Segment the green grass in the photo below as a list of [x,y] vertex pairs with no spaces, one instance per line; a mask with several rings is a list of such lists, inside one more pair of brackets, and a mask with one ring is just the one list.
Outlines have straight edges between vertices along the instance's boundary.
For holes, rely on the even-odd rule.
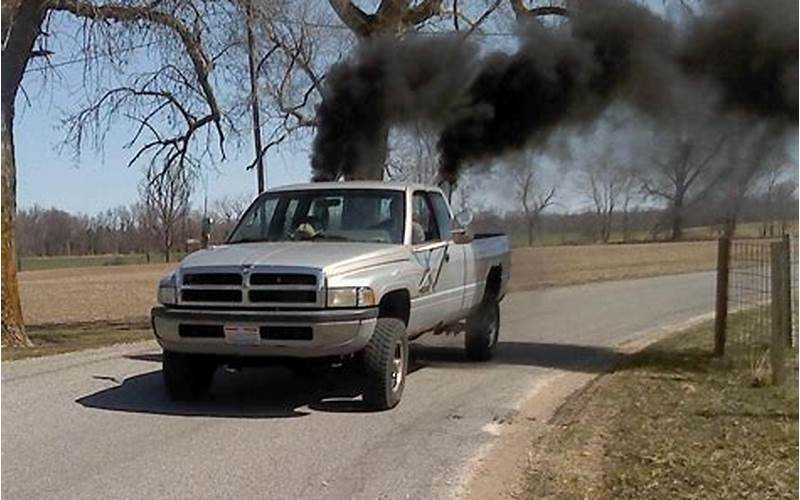
[[[551,496],[562,498],[795,498],[798,490],[798,431],[797,356],[795,351],[790,361],[792,379],[781,386],[756,387],[752,382],[762,375],[755,373],[746,350],[731,346],[724,360],[711,357],[713,329],[710,323],[657,343],[638,354],[624,358],[614,373],[604,376],[568,401],[551,423],[553,428],[534,444],[523,497],[532,498]],[[734,315],[729,320],[735,324],[740,318]]]
[[69,352],[152,339],[154,338],[151,329],[142,324],[132,325],[96,325],[90,324],[76,327],[29,328],[27,333],[33,345],[32,347],[2,347],[2,361],[9,361],[27,358],[51,355]]
[[[147,259],[145,254],[121,254],[117,255],[93,255],[71,256],[31,257],[21,257],[19,260],[19,270],[25,271],[34,270],[40,270],[64,268],[73,268],[103,266],[112,266],[142,264],[147,264]],[[150,259],[150,263],[161,263],[165,262],[163,254],[151,254]],[[171,254],[171,261],[179,261],[186,254],[181,252],[175,252]]]

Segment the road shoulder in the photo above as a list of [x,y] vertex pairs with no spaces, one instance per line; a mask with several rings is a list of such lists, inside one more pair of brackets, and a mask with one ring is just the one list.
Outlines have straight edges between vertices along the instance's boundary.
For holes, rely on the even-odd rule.
[[[558,412],[570,399],[578,397],[596,381],[614,368],[616,361],[609,364],[607,373],[567,372],[554,369],[551,376],[535,386],[532,390],[520,403],[518,412],[505,421],[497,424],[493,430],[497,438],[485,446],[468,463],[463,481],[454,491],[454,496],[467,500],[504,497],[516,499],[525,488],[525,476],[531,465],[532,455],[531,445],[553,431],[557,423],[555,417]],[[710,312],[657,329],[640,332],[618,346],[617,350],[620,356],[639,352],[651,345],[676,333],[698,325],[713,317]]]

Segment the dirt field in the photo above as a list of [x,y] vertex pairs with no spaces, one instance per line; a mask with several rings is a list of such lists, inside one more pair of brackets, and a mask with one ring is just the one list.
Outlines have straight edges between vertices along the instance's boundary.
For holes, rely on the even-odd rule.
[[155,300],[155,288],[159,279],[177,264],[144,265],[93,267],[27,271],[19,273],[24,318],[27,324],[79,323],[104,321],[140,321],[146,318]]
[[527,290],[550,286],[557,286],[602,281],[627,279],[668,274],[676,274],[715,269],[717,245],[715,241],[700,241],[696,242],[568,246],[553,246],[515,249],[512,255],[512,291]]
[[[145,321],[154,302],[156,282],[176,264],[155,264],[149,265],[114,266],[26,271],[19,273],[24,315],[28,325],[85,323],[90,322],[140,322]],[[514,250],[512,258],[512,290],[528,290],[542,287],[707,270],[714,268],[716,247],[715,242],[692,242],[625,245],[602,245],[543,247]]]

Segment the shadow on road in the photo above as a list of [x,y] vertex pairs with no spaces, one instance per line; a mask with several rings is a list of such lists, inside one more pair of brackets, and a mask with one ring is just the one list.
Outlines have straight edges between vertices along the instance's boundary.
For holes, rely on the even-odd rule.
[[[246,368],[240,372],[230,373],[220,369],[217,373],[209,397],[204,400],[193,402],[173,402],[168,398],[163,384],[161,369],[130,377],[120,383],[112,377],[96,376],[96,378],[119,384],[76,400],[78,404],[91,408],[127,412],[190,416],[251,418],[284,418],[303,417],[313,411],[344,413],[357,413],[369,411],[358,398],[361,393],[359,377],[354,370],[341,368],[301,375],[283,367]],[[501,342],[492,361],[488,363],[477,363],[467,360],[462,347],[412,344],[410,370],[411,374],[420,369],[453,368],[477,369],[499,365],[513,365],[550,368],[591,373],[607,371],[619,354],[611,348],[549,343]],[[161,354],[147,353],[125,356],[129,359],[157,363],[161,363]]]
[[[620,355],[615,349],[606,347],[549,343],[502,341],[498,344],[494,357],[488,365],[512,365],[541,367],[589,373],[601,373],[606,371]],[[467,359],[463,347],[440,346],[412,345],[413,362],[421,367],[432,368],[442,367],[451,368],[475,368],[476,364]]]
[[250,368],[237,373],[230,373],[220,370],[216,373],[210,396],[203,400],[192,402],[173,402],[168,397],[163,383],[161,369],[125,379],[121,384],[78,399],[77,403],[85,407],[126,412],[190,416],[251,418],[288,418],[305,416],[310,412],[299,409],[307,406],[316,411],[355,412],[366,411],[360,400],[353,400],[361,394],[355,377],[344,370],[334,370],[316,378],[296,376],[286,369],[276,368]]

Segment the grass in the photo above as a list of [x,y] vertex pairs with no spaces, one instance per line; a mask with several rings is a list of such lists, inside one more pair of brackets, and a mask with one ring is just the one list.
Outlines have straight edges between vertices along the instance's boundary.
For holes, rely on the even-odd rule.
[[[602,377],[568,401],[550,423],[552,428],[532,446],[522,498],[554,497],[563,498],[795,498],[798,490],[798,428],[797,357],[795,352],[790,362],[792,379],[782,386],[753,387],[753,372],[744,350],[730,349],[724,360],[711,357],[713,325],[708,324],[682,332],[622,360],[614,373]],[[740,319],[734,314],[729,320],[733,323]]]
[[[143,264],[148,264],[146,254],[108,254],[106,255],[55,256],[20,257],[19,262],[19,270],[24,271],[56,269],[107,266],[117,266]],[[164,263],[164,254],[155,253],[150,255],[150,263]],[[171,254],[171,261],[180,261],[185,254],[181,252],[175,252]]]
[[[549,231],[542,233],[538,233],[534,240],[534,246],[590,245],[596,243],[591,234],[572,231]],[[686,242],[719,239],[721,228],[718,224],[717,226],[697,226],[684,228],[682,241]],[[653,237],[650,231],[642,230],[630,230],[626,238],[622,231],[614,230],[610,234],[609,244],[654,243]],[[759,222],[738,223],[734,235],[739,238],[762,238],[762,229],[765,223]],[[513,230],[509,234],[510,243],[513,248],[523,248],[528,246],[527,232],[522,226]],[[798,226],[798,221],[789,221],[786,228],[793,234],[797,234]],[[780,237],[780,221],[773,224],[775,232],[773,237]],[[666,238],[669,234],[662,234],[661,239]]]
[[153,338],[150,328],[142,325],[87,325],[72,327],[28,328],[28,335],[34,347],[3,347],[2,352],[2,361],[8,361],[64,353],[144,340],[148,340]]
[[620,245],[614,244],[606,245],[560,246],[519,248],[512,251],[511,291],[531,290],[551,286],[559,286],[611,280],[618,280],[711,270],[715,269],[717,246],[715,241],[699,241],[695,242],[655,243]]

